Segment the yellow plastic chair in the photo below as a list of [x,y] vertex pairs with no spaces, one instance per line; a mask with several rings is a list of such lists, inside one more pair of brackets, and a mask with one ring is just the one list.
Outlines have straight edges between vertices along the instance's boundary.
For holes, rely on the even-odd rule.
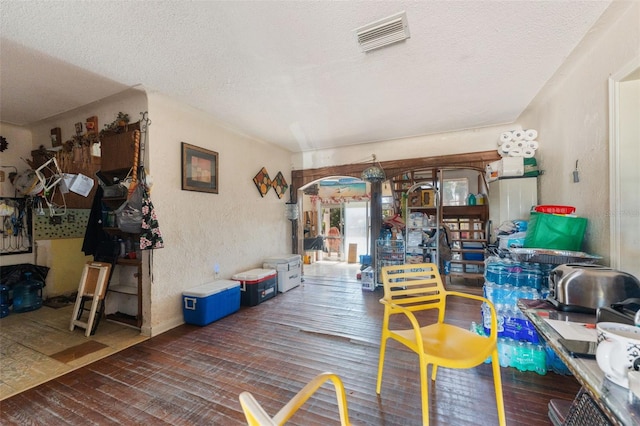
[[249,426],[273,426],[285,424],[300,408],[326,381],[331,380],[335,388],[340,416],[341,425],[348,426],[349,422],[346,395],[343,383],[339,377],[335,374],[326,372],[318,375],[297,393],[274,417],[270,417],[262,407],[249,392],[242,392],[239,396],[240,402]]
[[[432,365],[432,374],[431,379],[435,381],[438,366],[465,369],[481,365],[490,355],[492,364],[498,415],[500,425],[506,425],[504,406],[497,346],[497,318],[493,304],[488,300],[479,296],[446,290],[442,282],[437,265],[429,263],[388,266],[381,268],[385,296],[379,301],[385,305],[382,332],[376,393],[380,394],[387,339],[391,338],[403,344],[418,354],[420,365],[420,376],[423,424],[429,425],[429,408],[427,378],[428,365]],[[487,303],[491,312],[491,331],[488,337],[478,335],[470,331],[444,322],[445,318],[446,299],[451,296],[473,299]],[[412,328],[401,330],[393,330],[389,328],[390,316],[402,313],[409,321]],[[413,312],[438,309],[437,322],[422,326]]]

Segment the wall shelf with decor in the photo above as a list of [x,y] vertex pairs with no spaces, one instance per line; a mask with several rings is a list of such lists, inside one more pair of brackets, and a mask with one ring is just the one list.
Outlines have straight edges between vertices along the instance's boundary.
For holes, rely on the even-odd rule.
[[107,186],[105,192],[116,196],[106,196],[102,198],[104,223],[103,230],[113,238],[128,242],[129,250],[125,249],[125,255],[134,257],[118,257],[110,280],[105,301],[105,315],[107,320],[113,321],[137,328],[141,328],[143,319],[142,310],[142,263],[140,251],[136,249],[139,239],[139,234],[122,231],[117,225],[115,214],[116,210],[127,200],[127,188],[120,183],[130,177],[137,180],[137,169],[139,164],[140,146],[140,123],[137,122],[115,131],[107,131],[102,133],[101,138],[102,162],[99,177]]

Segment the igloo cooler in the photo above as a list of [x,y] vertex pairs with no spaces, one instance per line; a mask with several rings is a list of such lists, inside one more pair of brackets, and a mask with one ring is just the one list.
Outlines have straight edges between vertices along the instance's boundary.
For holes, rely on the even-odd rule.
[[301,283],[301,262],[301,255],[295,254],[289,254],[285,255],[273,257],[265,259],[263,264],[263,268],[268,269],[275,269],[277,272],[277,286],[278,292],[283,293],[300,285]]
[[189,289],[183,292],[183,312],[185,323],[202,326],[207,325],[215,321],[231,314],[239,310],[240,306],[240,285],[237,281],[229,280],[218,280]]
[[258,268],[236,274],[232,276],[232,280],[239,281],[241,297],[240,302],[244,306],[254,306],[276,296],[277,292],[277,272],[273,269]]

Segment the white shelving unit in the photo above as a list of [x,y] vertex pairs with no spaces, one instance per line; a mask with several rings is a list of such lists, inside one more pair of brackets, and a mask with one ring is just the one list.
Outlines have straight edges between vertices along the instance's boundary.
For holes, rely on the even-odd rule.
[[381,285],[381,268],[385,266],[405,264],[405,251],[404,240],[400,239],[392,240],[378,239],[376,242],[376,283]]
[[[438,247],[440,215],[438,207],[439,201],[439,195],[438,191],[432,184],[425,182],[413,184],[407,191],[407,198],[405,226],[405,259],[406,263],[439,263],[439,247]],[[415,200],[420,201],[417,206]]]

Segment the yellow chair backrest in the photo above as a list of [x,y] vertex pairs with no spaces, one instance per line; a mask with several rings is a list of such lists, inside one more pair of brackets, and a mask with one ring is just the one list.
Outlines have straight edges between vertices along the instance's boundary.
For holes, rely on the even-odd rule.
[[302,406],[325,382],[330,380],[334,386],[337,398],[340,421],[342,426],[349,426],[349,421],[346,394],[342,380],[335,374],[326,372],[319,374],[304,387],[272,418],[268,414],[249,392],[243,392],[238,396],[248,424],[250,426],[275,426],[285,424]]
[[414,269],[409,265],[395,265],[382,268],[382,278],[384,289],[384,296],[382,300],[404,308],[410,311],[424,310],[426,305],[432,304],[429,308],[439,309],[441,314],[444,313],[446,297],[446,290],[443,284],[436,264],[417,264]]

